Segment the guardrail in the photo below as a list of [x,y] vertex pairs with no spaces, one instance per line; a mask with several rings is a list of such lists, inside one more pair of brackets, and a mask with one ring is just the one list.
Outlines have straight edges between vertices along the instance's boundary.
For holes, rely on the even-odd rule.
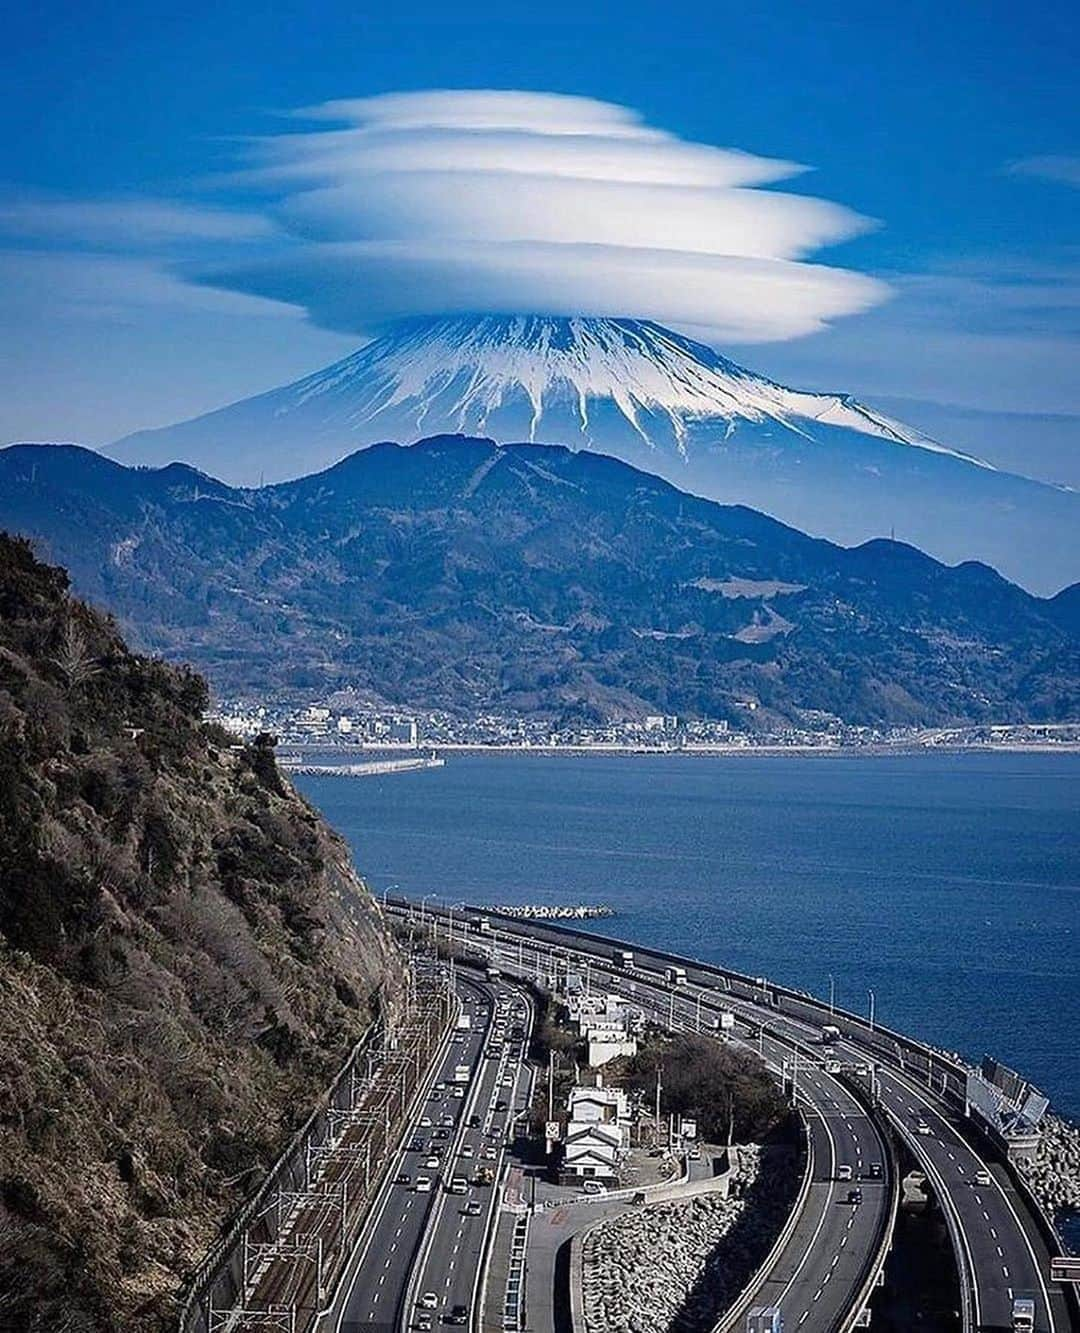
[[[879,1130],[885,1149],[889,1172],[890,1186],[888,1203],[878,1244],[864,1280],[849,1314],[841,1323],[839,1333],[847,1333],[858,1326],[858,1321],[864,1309],[868,1306],[874,1290],[880,1281],[892,1246],[900,1198],[900,1161],[890,1130],[886,1124],[883,1132]],[[856,1095],[861,1096],[862,1089],[856,1088]]]
[[961,1300],[962,1329],[967,1333],[975,1327],[975,1284],[973,1266],[966,1237],[954,1202],[939,1173],[927,1155],[921,1153],[917,1138],[898,1114],[886,1107],[886,1115],[924,1170],[931,1182],[944,1213],[957,1266]]
[[799,1110],[804,1156],[803,1173],[798,1192],[789,1215],[769,1252],[733,1304],[721,1317],[714,1326],[713,1333],[729,1333],[744,1318],[790,1240],[801,1218],[813,1182],[814,1156],[813,1143],[805,1117]]
[[[1010,1171],[1012,1178],[1046,1245],[1051,1257],[1065,1256],[1069,1253],[1051,1217],[1040,1202],[1031,1185],[1012,1163],[1006,1163],[1006,1169]],[[1080,1329],[1080,1287],[1071,1283],[1065,1283],[1062,1293],[1074,1329]]]
[[[932,1087],[935,1074],[939,1078],[934,1090],[956,1106],[966,1107],[966,1083],[968,1070],[959,1058],[877,1023],[872,1026],[862,1016],[819,1000],[815,996],[762,978],[757,978],[699,960],[548,920],[523,922],[492,909],[468,906],[455,913],[459,921],[470,915],[493,917],[532,935],[548,933],[566,937],[582,937],[616,951],[626,950],[674,965],[687,966],[723,979],[734,996],[770,1006],[795,1018],[801,1017],[819,1026],[830,1022],[840,1028],[842,1034],[864,1046],[885,1051],[907,1069],[904,1053],[912,1058],[912,1072],[920,1075]],[[407,899],[392,898],[388,900],[406,911],[417,907]],[[447,914],[447,910],[428,901],[427,914]]]

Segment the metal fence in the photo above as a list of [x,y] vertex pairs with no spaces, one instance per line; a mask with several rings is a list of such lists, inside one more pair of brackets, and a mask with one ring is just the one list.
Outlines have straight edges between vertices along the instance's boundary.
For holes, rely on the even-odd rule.
[[205,1260],[191,1286],[180,1320],[180,1333],[302,1333],[313,1325],[356,1241],[391,1148],[401,1132],[405,1114],[446,1031],[456,1001],[442,974],[419,979],[402,1014],[393,1022],[379,1020],[369,1028],[310,1117]]

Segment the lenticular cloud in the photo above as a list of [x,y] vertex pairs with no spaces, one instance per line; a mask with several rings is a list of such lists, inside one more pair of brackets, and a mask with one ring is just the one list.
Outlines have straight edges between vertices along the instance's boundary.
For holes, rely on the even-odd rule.
[[885,296],[883,285],[857,272],[806,262],[816,251],[866,231],[869,221],[839,204],[765,187],[806,170],[797,164],[685,141],[645,125],[632,110],[588,99],[535,93],[439,91],[332,102],[297,113],[319,129],[275,135],[254,144],[250,166],[235,179],[268,192],[281,243],[260,260],[202,276],[206,282],[304,306],[317,323],[336,330],[366,335],[393,318],[423,314],[531,312],[645,317],[738,342],[784,339],[815,331],[833,319],[865,309]]

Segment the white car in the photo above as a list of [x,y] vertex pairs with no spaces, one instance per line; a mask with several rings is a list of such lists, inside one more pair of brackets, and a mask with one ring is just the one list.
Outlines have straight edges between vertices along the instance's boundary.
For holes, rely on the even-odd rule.
[[464,1158],[469,1158],[473,1157],[474,1153],[473,1145],[469,1144],[464,1144],[461,1149],[460,1156]]
[[431,1193],[432,1189],[432,1182],[429,1176],[417,1176],[415,1184],[415,1191],[419,1193]]
[[436,1309],[438,1306],[438,1298],[436,1293],[428,1291],[422,1294],[418,1303],[421,1308],[426,1309]]
[[992,1178],[988,1169],[984,1168],[980,1168],[975,1172],[974,1181],[977,1186],[989,1187],[992,1183]]
[[916,1122],[915,1131],[918,1135],[927,1136],[931,1134],[931,1129],[928,1123],[924,1119],[920,1119]]

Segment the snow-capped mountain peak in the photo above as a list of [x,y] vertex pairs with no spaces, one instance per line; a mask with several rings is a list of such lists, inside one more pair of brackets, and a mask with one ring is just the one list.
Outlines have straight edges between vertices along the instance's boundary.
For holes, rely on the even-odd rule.
[[120,461],[155,464],[181,460],[234,485],[255,485],[316,473],[361,448],[387,440],[406,445],[434,435],[479,435],[503,444],[533,441],[610,454],[700,496],[759,509],[811,534],[851,544],[892,534],[946,561],[982,559],[1030,587],[1049,592],[1077,578],[1080,544],[1076,494],[1004,473],[870,409],[847,395],[799,392],[739,366],[712,349],[652,322],[628,319],[523,315],[430,318],[402,323],[334,365],[286,386],[177,425],[129,437],[112,448]]
[[361,433],[385,420],[397,429],[404,418],[417,434],[448,430],[484,434],[495,423],[498,436],[508,438],[498,419],[509,415],[519,423],[518,439],[562,441],[568,422],[584,444],[604,447],[605,428],[595,428],[596,407],[613,406],[646,446],[661,449],[671,444],[685,455],[693,426],[706,421],[776,423],[801,434],[812,432],[814,422],[842,427],[885,440],[965,457],[843,395],[795,392],[743,368],[709,348],[650,321],[606,318],[485,315],[409,321],[343,360],[281,391],[276,413],[286,414],[321,400],[334,417],[345,416]]

